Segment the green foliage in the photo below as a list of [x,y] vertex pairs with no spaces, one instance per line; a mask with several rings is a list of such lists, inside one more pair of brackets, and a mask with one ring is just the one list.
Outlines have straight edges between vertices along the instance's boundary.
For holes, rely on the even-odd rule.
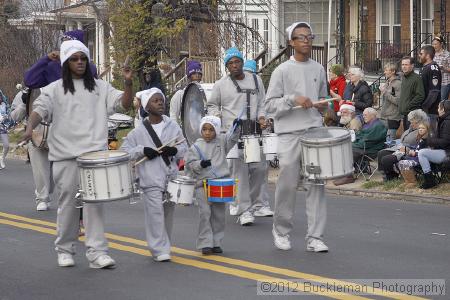
[[365,181],[361,186],[362,188],[367,189],[371,189],[376,188],[382,186],[383,186],[383,182],[377,181]]
[[[141,70],[146,66],[150,66],[155,60],[161,48],[162,40],[166,38],[177,38],[185,28],[187,23],[185,19],[176,19],[168,17],[158,17],[152,16],[151,11],[152,1],[144,1],[126,0],[120,1],[112,0],[108,0],[109,17],[112,27],[113,36],[111,42],[114,50],[113,55],[116,62],[123,62],[126,56],[130,55],[130,65],[135,70]],[[166,8],[164,12],[166,15],[170,15],[172,9]]]

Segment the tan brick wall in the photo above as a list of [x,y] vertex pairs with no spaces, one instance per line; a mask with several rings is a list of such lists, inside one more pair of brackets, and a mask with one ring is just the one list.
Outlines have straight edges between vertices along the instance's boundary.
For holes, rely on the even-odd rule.
[[368,15],[366,19],[367,21],[366,26],[367,34],[366,36],[368,40],[376,40],[376,1],[368,1],[364,2],[366,3],[368,11]]

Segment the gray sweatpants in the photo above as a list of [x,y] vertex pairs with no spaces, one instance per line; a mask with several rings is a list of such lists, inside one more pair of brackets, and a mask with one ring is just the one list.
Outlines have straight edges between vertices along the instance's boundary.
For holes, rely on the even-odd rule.
[[7,154],[9,150],[9,138],[7,133],[1,133],[0,136],[1,141],[3,146],[3,150],[1,155],[5,160],[7,155]]
[[[301,151],[299,134],[283,134],[279,136],[279,142],[278,146],[279,152],[280,172],[276,186],[275,197],[274,226],[277,233],[283,236],[289,234],[293,228],[293,220],[295,209],[295,204],[300,171],[300,161]],[[306,185],[306,211],[308,227],[306,238],[307,242],[310,238],[316,239],[322,239],[324,230],[326,223],[326,202],[324,185]]]
[[246,164],[242,158],[231,160],[231,171],[233,178],[238,179],[238,189],[236,201],[229,205],[238,205],[238,215],[239,215],[247,211],[253,212],[263,206],[269,206],[267,188],[268,166],[267,162],[265,161],[258,163]]
[[[77,207],[79,203],[75,196],[78,190],[80,176],[76,160],[73,159],[69,160],[59,161],[53,162],[52,168],[55,185],[55,189],[54,193],[58,203],[57,218],[57,237],[55,241],[56,251],[74,254],[75,250],[74,244],[78,239],[79,223],[80,211]],[[98,257],[108,252],[108,243],[105,237],[104,228],[103,204],[87,204],[85,203],[83,207],[83,215],[85,231],[86,256],[88,260],[92,262]]]
[[154,258],[155,257],[164,254],[170,254],[170,249],[171,245],[170,240],[173,224],[173,216],[175,207],[175,203],[167,201],[163,202],[163,194],[161,190],[151,189],[145,189],[142,196],[144,203],[146,237],[148,246]]
[[199,219],[200,217],[197,244],[197,249],[201,249],[207,247],[221,247],[224,236],[225,226],[225,203],[220,203],[208,202],[205,197],[205,193],[203,187],[199,187],[201,188],[196,188],[196,198],[198,202],[199,212]]
[[49,196],[51,188],[51,170],[50,163],[48,159],[48,150],[42,149],[35,147],[30,141],[28,144],[28,150],[30,157],[30,159],[35,187],[36,204],[39,204],[41,202],[50,202],[50,198]]

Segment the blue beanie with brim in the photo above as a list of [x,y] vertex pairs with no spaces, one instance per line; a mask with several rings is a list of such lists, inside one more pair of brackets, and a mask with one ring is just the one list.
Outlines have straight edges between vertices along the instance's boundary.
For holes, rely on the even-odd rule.
[[225,51],[224,61],[224,63],[226,66],[228,62],[231,58],[236,57],[242,60],[242,61],[244,60],[243,57],[242,53],[235,47],[232,47],[228,49]]

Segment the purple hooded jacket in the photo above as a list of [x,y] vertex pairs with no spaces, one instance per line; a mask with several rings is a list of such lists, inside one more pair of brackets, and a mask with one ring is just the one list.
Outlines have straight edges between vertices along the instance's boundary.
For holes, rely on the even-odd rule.
[[[51,59],[46,55],[41,58],[29,69],[25,72],[24,77],[24,82],[26,86],[32,89],[40,88],[46,86],[51,83],[61,78],[61,65],[59,60],[55,61]],[[64,33],[63,36],[69,38],[77,40],[84,42],[84,35],[83,31],[79,30],[69,31]],[[96,66],[92,63],[89,64],[91,71],[95,78],[98,78]]]

